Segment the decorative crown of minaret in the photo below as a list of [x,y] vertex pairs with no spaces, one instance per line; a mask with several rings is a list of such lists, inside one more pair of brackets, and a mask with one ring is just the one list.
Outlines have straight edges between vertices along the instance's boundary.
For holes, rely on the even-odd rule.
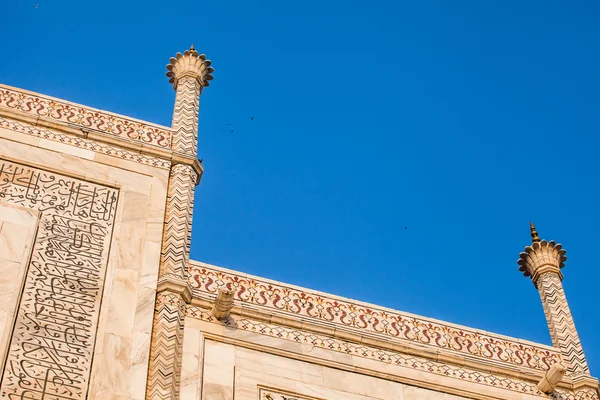
[[165,75],[169,77],[169,83],[172,83],[175,90],[177,89],[177,85],[179,80],[186,76],[196,78],[202,87],[209,86],[209,81],[213,79],[212,73],[214,70],[211,66],[211,61],[206,59],[205,54],[199,54],[192,45],[190,49],[186,51],[182,54],[178,52],[175,57],[170,57],[170,63],[166,67],[168,71]]
[[532,244],[526,247],[524,252],[520,253],[520,257],[517,262],[519,266],[519,270],[523,272],[525,276],[530,276],[535,286],[537,287],[537,281],[540,275],[545,272],[554,272],[558,274],[561,280],[564,279],[560,269],[564,267],[564,264],[567,259],[566,255],[566,250],[562,248],[562,244],[558,244],[553,241],[540,240],[534,225],[530,221],[530,227],[532,240]]

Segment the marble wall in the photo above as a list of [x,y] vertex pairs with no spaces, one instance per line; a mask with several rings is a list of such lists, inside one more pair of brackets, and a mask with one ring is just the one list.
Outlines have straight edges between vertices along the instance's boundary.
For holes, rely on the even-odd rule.
[[106,145],[97,150],[95,141],[65,135],[59,130],[40,128],[26,122],[3,119],[0,125],[0,312],[0,353],[3,363],[0,398],[55,399],[144,399],[164,219],[169,163]]
[[184,359],[191,363],[198,359],[189,354],[202,351],[204,357],[203,372],[203,383],[201,387],[195,382],[187,387],[196,389],[182,392],[182,399],[238,400],[356,400],[457,400],[465,398],[449,394],[416,387],[378,378],[271,354],[213,340],[200,341],[200,335],[195,334],[188,341],[186,336],[188,352],[184,353]]
[[[434,399],[529,400],[548,398],[564,400],[598,400],[597,380],[575,382],[564,376],[550,396],[540,390],[538,384],[553,363],[561,360],[560,353],[552,347],[464,327],[382,308],[378,306],[338,297],[206,264],[192,261],[190,271],[191,286],[195,289],[191,303],[187,306],[183,342],[181,399],[259,399],[263,400],[360,399]],[[229,309],[215,313],[213,306],[226,291],[234,297]],[[396,325],[394,330],[384,330],[387,320]],[[470,354],[473,350],[484,349],[478,353]],[[356,318],[360,314],[368,316],[363,319]],[[438,339],[424,340],[431,336]]]

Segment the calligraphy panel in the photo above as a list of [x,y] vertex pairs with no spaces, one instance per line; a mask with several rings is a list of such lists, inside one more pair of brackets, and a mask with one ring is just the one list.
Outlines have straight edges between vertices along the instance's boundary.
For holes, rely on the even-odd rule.
[[6,161],[0,160],[0,201],[35,210],[40,213],[37,235],[34,242],[0,386],[0,398],[39,400],[73,400],[86,398],[109,248],[119,192],[115,189]]

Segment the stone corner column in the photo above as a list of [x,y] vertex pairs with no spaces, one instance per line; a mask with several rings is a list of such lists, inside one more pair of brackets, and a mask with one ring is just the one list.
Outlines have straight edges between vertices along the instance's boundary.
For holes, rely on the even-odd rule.
[[589,377],[590,373],[583,350],[562,285],[563,275],[561,271],[567,258],[561,244],[557,244],[553,241],[540,240],[534,225],[530,223],[532,242],[530,246],[525,247],[525,251],[521,253],[518,262],[520,271],[531,278],[532,282],[539,292],[548,325],[553,346],[560,350],[567,369],[567,375],[574,379],[581,377]]
[[211,66],[211,61],[206,59],[205,54],[199,54],[192,45],[190,49],[171,58],[170,63],[166,67],[168,71],[166,74],[176,93],[172,124],[174,132],[172,144],[172,150],[178,153],[182,153],[193,157],[197,156],[199,106],[200,96],[204,87],[209,86],[209,81],[213,79],[212,73],[214,70]]
[[197,159],[199,100],[203,88],[209,85],[208,81],[212,79],[211,62],[202,54],[198,54],[193,45],[190,49],[176,55],[167,66],[167,74],[176,92],[172,126],[173,133],[171,146],[174,153],[169,177],[156,301],[155,306],[146,395],[146,399],[179,399],[182,349],[186,308],[191,298],[191,292],[188,286],[188,270],[190,254],[190,245],[195,186],[199,183],[203,169]]

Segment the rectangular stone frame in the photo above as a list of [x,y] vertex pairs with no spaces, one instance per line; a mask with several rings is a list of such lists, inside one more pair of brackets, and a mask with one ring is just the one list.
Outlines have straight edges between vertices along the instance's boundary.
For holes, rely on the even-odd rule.
[[87,397],[102,294],[119,193],[117,189],[79,180],[28,166],[0,159],[0,198],[5,203],[40,211],[40,220],[26,273],[0,387],[0,397],[12,399],[22,398],[35,399],[49,398],[64,399],[82,399]]

